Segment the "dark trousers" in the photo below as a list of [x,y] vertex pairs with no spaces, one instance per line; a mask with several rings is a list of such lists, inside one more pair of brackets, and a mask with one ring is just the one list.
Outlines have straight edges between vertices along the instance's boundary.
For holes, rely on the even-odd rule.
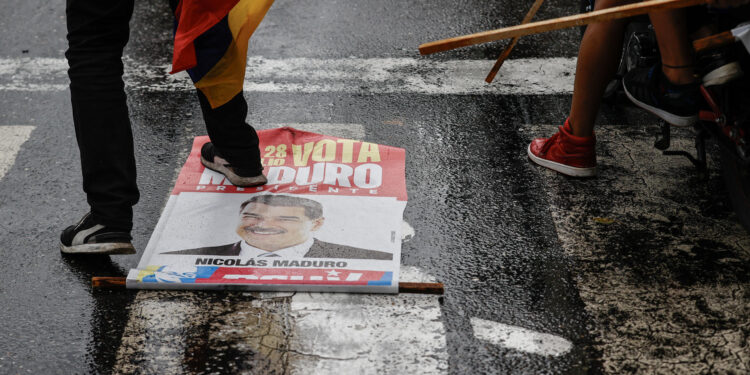
[[256,131],[245,121],[248,111],[248,106],[242,92],[222,106],[212,109],[207,99],[200,90],[196,90],[209,137],[221,155],[225,159],[234,167],[241,169],[250,176],[260,175],[263,169],[260,160],[259,140]]
[[[83,187],[95,221],[106,226],[126,230],[132,229],[132,207],[139,201],[139,192],[136,183],[136,172],[133,139],[122,77],[123,73],[122,52],[129,39],[129,22],[133,12],[134,0],[66,0],[66,10],[69,47],[65,54],[68,61],[73,119],[81,160]],[[210,138],[224,157],[232,164],[244,168],[257,168],[261,170],[257,135],[252,127],[246,124],[247,105],[241,93],[224,106],[212,110],[200,92],[199,99]]]

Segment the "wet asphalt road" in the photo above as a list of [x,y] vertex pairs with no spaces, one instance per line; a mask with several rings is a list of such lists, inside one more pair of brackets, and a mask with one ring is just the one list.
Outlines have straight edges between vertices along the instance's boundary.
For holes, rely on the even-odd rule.
[[[592,216],[618,215],[618,211],[601,202],[622,200],[624,188],[615,184],[621,176],[639,172],[620,168],[614,143],[603,159],[608,178],[589,184],[560,178],[529,165],[524,148],[532,136],[547,134],[567,114],[569,94],[529,95],[428,95],[410,92],[377,94],[330,91],[309,93],[279,92],[248,92],[249,122],[261,129],[284,123],[362,124],[367,141],[406,148],[409,202],[404,217],[417,233],[402,249],[402,265],[415,266],[446,284],[446,294],[439,300],[450,373],[583,373],[645,371],[654,367],[617,367],[633,359],[630,352],[618,356],[611,343],[627,348],[635,342],[647,348],[650,340],[627,342],[630,331],[618,332],[608,319],[609,311],[625,327],[652,324],[620,305],[616,311],[596,297],[599,281],[630,295],[628,291],[653,282],[654,274],[676,282],[677,290],[688,291],[687,301],[695,301],[693,290],[730,285],[727,300],[705,302],[708,316],[726,303],[732,314],[704,324],[715,331],[735,333],[726,345],[747,349],[748,328],[747,265],[750,239],[736,224],[723,198],[721,183],[714,170],[707,185],[676,205],[703,204],[713,226],[701,225],[695,234],[648,224],[627,236],[610,235],[589,222]],[[91,290],[90,276],[118,276],[137,265],[138,256],[87,258],[59,256],[57,233],[86,211],[67,91],[4,89],[0,91],[0,125],[30,125],[35,127],[0,183],[0,304],[0,373],[109,373],[117,370],[121,339],[127,328],[136,291]],[[250,54],[267,58],[362,59],[391,57],[438,60],[493,59],[502,46],[488,45],[420,58],[415,47],[426,41],[509,25],[522,19],[526,6],[517,1],[318,1],[301,3],[278,0],[251,41]],[[141,200],[135,209],[134,246],[143,251],[194,136],[205,134],[196,99],[190,91],[156,92],[130,86],[128,94],[136,145]],[[65,48],[64,2],[9,0],[0,4],[0,59],[61,58]],[[166,2],[138,2],[126,58],[141,65],[166,65],[171,60],[171,20]],[[524,353],[480,340],[472,333],[471,318],[479,318],[562,336],[574,344],[571,352],[559,357]],[[632,258],[649,254],[602,258],[585,252],[631,241],[649,249],[671,241],[676,246],[700,244],[703,254],[721,250],[720,258],[707,255],[683,264],[678,260],[665,276],[655,270],[644,272]],[[515,49],[514,58],[574,57],[577,49],[578,29],[525,38]],[[630,109],[604,108],[603,124],[653,125],[655,121]],[[716,367],[750,371],[747,354],[696,356],[695,363],[726,363]],[[239,294],[195,293],[196,298],[218,306],[241,306],[249,297]],[[680,270],[700,270],[729,260],[730,267],[711,269],[722,276],[681,283]],[[538,18],[548,18],[577,12],[577,5],[545,4]],[[690,179],[690,167],[668,162],[664,165],[677,176],[661,179],[658,186],[669,186],[677,178]],[[642,213],[625,202],[619,219],[625,226],[643,223]],[[635,272],[640,278],[618,283],[596,278],[597,272]],[[688,235],[710,237],[718,235],[706,228],[723,228],[718,232],[730,245],[677,239]],[[187,362],[172,371],[198,373],[217,369]],[[622,136],[648,145],[648,132],[639,130]],[[667,221],[693,221],[687,214],[664,215]],[[636,241],[652,235],[659,230],[659,241]],[[674,258],[656,257],[658,264],[675,263]],[[574,224],[585,228],[581,233],[566,227]],[[233,359],[215,355],[219,364]],[[648,198],[638,202],[648,212]],[[222,348],[202,348],[216,355]],[[566,212],[582,215],[572,221]],[[664,361],[680,358],[666,353]],[[590,201],[585,193],[600,194]],[[622,298],[612,291],[611,301]]]

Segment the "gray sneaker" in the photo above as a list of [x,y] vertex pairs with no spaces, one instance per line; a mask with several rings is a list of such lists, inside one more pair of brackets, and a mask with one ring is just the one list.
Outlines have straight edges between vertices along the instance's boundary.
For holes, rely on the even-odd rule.
[[702,103],[698,83],[679,85],[672,84],[662,73],[660,64],[648,68],[641,68],[632,70],[626,74],[622,81],[625,93],[633,103],[669,123],[676,126],[690,126],[697,122],[699,108]]
[[131,242],[132,238],[128,232],[112,229],[101,224],[95,223],[90,212],[89,212],[76,224],[65,229],[62,233],[60,239],[60,248],[62,253],[69,254],[103,254],[107,255],[120,254],[135,254],[136,251]]

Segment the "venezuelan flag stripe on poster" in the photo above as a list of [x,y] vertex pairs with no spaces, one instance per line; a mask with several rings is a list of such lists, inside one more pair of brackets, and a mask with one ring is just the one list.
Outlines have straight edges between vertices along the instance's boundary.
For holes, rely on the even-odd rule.
[[242,91],[245,72],[248,44],[249,39],[262,20],[274,0],[180,0],[175,10],[175,36],[172,74],[186,69],[197,88],[205,95],[213,108],[223,105]]

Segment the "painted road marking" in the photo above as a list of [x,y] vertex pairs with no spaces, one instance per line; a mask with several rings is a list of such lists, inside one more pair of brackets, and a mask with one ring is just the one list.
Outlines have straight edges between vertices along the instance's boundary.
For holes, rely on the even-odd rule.
[[[116,360],[116,373],[137,373],[141,368],[139,362],[129,360],[137,357],[139,361],[149,364],[149,370],[153,371],[157,369],[166,373],[172,372],[183,367],[183,360],[186,350],[186,346],[184,334],[188,326],[197,325],[195,320],[200,320],[199,311],[195,305],[201,301],[178,300],[179,295],[189,292],[173,292],[174,301],[168,300],[166,296],[161,300],[138,298],[138,303],[134,303],[130,316],[136,315],[143,317],[137,320],[129,319]],[[137,297],[145,297],[145,292]],[[149,292],[152,294],[160,292]]]
[[[366,94],[408,93],[434,95],[470,95],[479,94],[512,95],[539,95],[568,94],[572,92],[576,58],[531,58],[511,60],[503,68],[494,84],[486,84],[483,79],[492,65],[492,60],[442,60],[427,58],[362,58],[322,59],[304,58],[272,59],[254,56],[249,58],[244,87],[246,92],[290,93],[307,93],[336,92]],[[0,58],[0,91],[61,91],[68,89],[67,64],[66,59],[44,58]],[[186,74],[168,75],[171,65],[150,65],[126,58],[125,81],[129,88],[137,90],[156,91],[194,90]]]
[[[186,368],[187,361],[207,372],[228,373],[240,372],[244,369],[253,369],[252,373],[308,373],[323,374],[356,373],[360,374],[397,373],[442,374],[448,371],[447,345],[438,296],[413,294],[381,295],[321,293],[245,293],[220,301],[189,291],[139,291],[131,309],[113,372],[118,374],[155,373],[174,373]],[[415,267],[402,266],[401,280],[419,282],[435,282],[434,278]],[[198,354],[224,350],[228,345],[232,348],[233,358],[212,357]]]
[[[448,366],[447,345],[438,297],[429,295],[402,294],[397,296],[352,294],[298,293],[291,298],[290,311],[295,321],[294,333],[290,339],[290,351],[303,354],[290,363],[291,372],[325,374],[347,373],[368,374],[392,373],[405,374],[439,374],[447,372]],[[401,271],[401,280],[419,282],[435,282],[434,278],[415,267],[402,266]]]
[[508,348],[529,353],[550,356],[560,356],[570,351],[572,347],[572,343],[566,339],[555,335],[538,332],[521,327],[513,326],[473,317],[471,323],[474,334],[478,339],[497,345]]
[[8,172],[15,162],[16,157],[21,147],[29,138],[32,132],[36,128],[33,126],[25,126],[21,125],[15,126],[12,125],[8,126],[0,126],[0,178],[4,177],[7,172]]

